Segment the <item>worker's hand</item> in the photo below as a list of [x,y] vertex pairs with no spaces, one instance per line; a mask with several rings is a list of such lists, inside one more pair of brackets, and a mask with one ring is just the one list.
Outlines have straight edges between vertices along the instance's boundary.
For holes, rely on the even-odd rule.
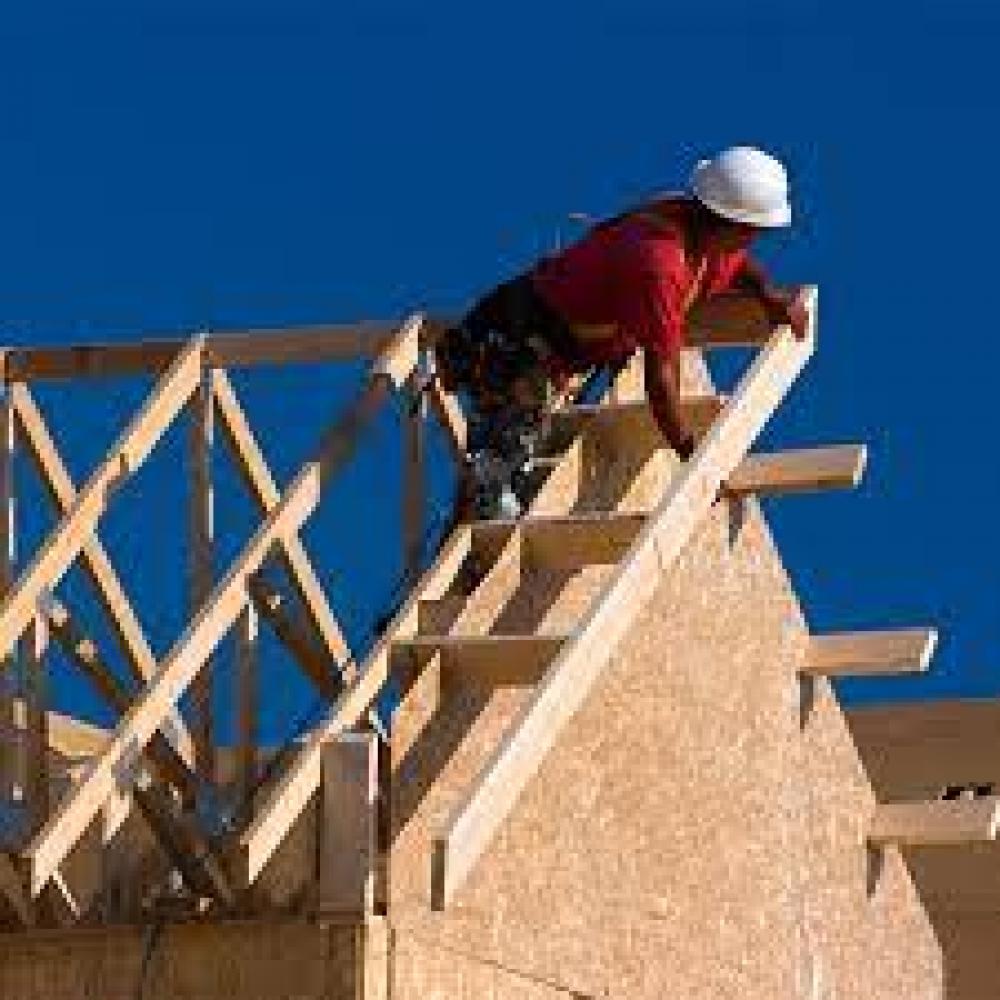
[[790,326],[795,337],[801,341],[807,336],[809,323],[809,313],[804,298],[799,290],[768,289],[765,304],[772,322]]
[[674,449],[678,456],[685,462],[689,460],[695,451],[697,442],[692,434],[688,433],[674,444]]

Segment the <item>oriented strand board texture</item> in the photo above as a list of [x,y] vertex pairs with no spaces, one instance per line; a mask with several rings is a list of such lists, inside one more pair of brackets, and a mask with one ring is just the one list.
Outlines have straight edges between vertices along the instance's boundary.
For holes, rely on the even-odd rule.
[[[563,734],[445,915],[429,912],[430,839],[467,791],[529,691],[488,691],[461,678],[432,671],[405,695],[395,723],[390,915],[400,941],[422,942],[422,959],[394,961],[394,1000],[423,1000],[427,997],[515,997],[528,981],[563,996],[630,998],[694,997],[720,1000],[941,998],[942,974],[940,949],[898,854],[890,851],[877,864],[864,848],[864,828],[875,802],[842,716],[825,681],[801,688],[794,672],[807,630],[757,505],[717,506],[668,575],[582,709]],[[535,585],[558,599],[552,581],[523,571],[505,592],[532,611],[518,623],[529,629],[545,620],[525,594]],[[586,506],[601,485],[584,465],[583,484],[566,492],[568,505]],[[628,494],[625,475],[600,499],[618,505]],[[503,970],[521,985],[482,978],[485,967]],[[576,614],[582,614],[595,588],[584,585]],[[464,956],[464,962],[429,957],[430,941],[439,955]],[[623,466],[641,468],[641,456],[628,456]],[[575,601],[558,614],[563,625]]]
[[[5,1000],[132,1000],[141,995],[144,1000],[384,1000],[386,948],[381,929],[334,925],[326,927],[300,922],[245,923],[169,926],[154,940],[150,928],[112,929],[9,935],[0,936],[0,996]],[[366,946],[372,968],[364,969]],[[367,980],[369,989],[362,993],[358,984]],[[144,989],[138,991],[141,976]]]

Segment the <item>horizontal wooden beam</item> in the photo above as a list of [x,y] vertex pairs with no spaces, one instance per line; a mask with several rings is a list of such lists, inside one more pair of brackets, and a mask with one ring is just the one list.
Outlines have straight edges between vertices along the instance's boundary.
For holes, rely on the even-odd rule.
[[473,522],[474,544],[496,537],[500,544],[516,528],[521,531],[523,553],[526,563],[537,568],[560,570],[575,570],[589,565],[617,563],[629,549],[647,518],[647,514],[630,512],[526,517],[516,521],[502,520]]
[[169,370],[157,384],[138,412],[76,497],[71,508],[48,537],[0,606],[0,656],[6,656],[31,620],[43,591],[54,588],[91,536],[113,493],[140,465],[195,389],[200,379],[203,344],[202,338],[194,338],[181,352]]
[[[205,338],[206,364],[224,368],[307,363],[375,357],[387,346],[399,322],[374,321],[347,324],[251,329],[212,333]],[[187,342],[187,338],[151,335],[132,342],[97,342],[46,346],[10,345],[1,349],[2,375],[8,382],[149,374],[164,371]],[[763,345],[774,329],[753,296],[740,295],[718,296],[694,309],[688,321],[687,342],[691,347],[702,348]],[[428,318],[422,340],[431,345],[455,318]]]
[[867,450],[862,444],[833,446],[781,451],[776,453],[751,455],[744,459],[726,482],[726,491],[733,494],[780,494],[831,489],[847,489],[856,487],[860,482],[866,468]]
[[263,801],[256,816],[240,840],[240,872],[248,884],[254,882],[320,786],[322,753],[325,743],[347,732],[358,723],[389,677],[393,643],[415,636],[418,627],[421,602],[436,600],[444,596],[471,550],[471,530],[461,525],[446,541],[434,563],[418,582],[402,607],[367,656],[355,680],[334,703],[321,723],[311,731],[285,771]]
[[[244,547],[214,590],[163,660],[156,674],[116,729],[104,753],[94,759],[79,786],[68,793],[43,828],[22,853],[30,869],[31,894],[38,895],[109,796],[129,780],[129,765],[146,747],[154,733],[246,605],[248,585],[276,544],[298,532],[318,505],[324,481],[356,448],[360,431],[369,423],[387,396],[394,373],[383,367],[351,410],[324,433],[315,457],[306,462],[276,505]],[[387,351],[405,350],[410,355],[409,342],[417,338],[422,318],[414,316],[401,329]]]
[[933,628],[911,628],[905,629],[835,633],[811,636],[808,641],[800,673],[821,676],[870,676],[922,672],[927,670],[936,648],[939,633]]
[[[648,436],[651,442],[661,444],[662,438],[646,399],[617,403],[577,404],[555,412],[552,416],[553,433],[557,440],[567,441],[587,428],[608,429],[618,434],[632,438],[640,434]],[[682,409],[686,423],[697,436],[703,435],[725,406],[725,396],[718,394],[704,394],[683,397]]]
[[811,317],[806,337],[797,340],[788,327],[779,328],[761,351],[690,460],[679,469],[659,505],[607,587],[548,671],[483,769],[467,796],[459,803],[435,841],[432,862],[432,906],[441,909],[450,902],[544,760],[559,735],[586,698],[617,647],[655,591],[663,573],[668,570],[714,502],[722,483],[735,469],[812,354],[815,342],[815,291],[803,295]]
[[1000,812],[1000,799],[991,795],[980,799],[891,803],[878,805],[868,829],[868,841],[873,844],[892,844],[902,846],[943,846],[996,841]]
[[[209,334],[205,338],[206,365],[225,368],[308,363],[374,357],[389,343],[399,323],[374,322],[343,325],[322,325],[287,328],[267,328]],[[3,356],[3,375],[8,381],[59,380],[82,377],[132,376],[158,373],[167,369],[189,338],[154,337],[140,341],[36,347],[20,346],[7,347]]]
[[495,686],[518,686],[533,685],[538,682],[566,640],[567,636],[529,635],[422,635],[394,643],[394,652],[428,659],[436,653],[440,653],[442,668],[460,672],[469,679]]

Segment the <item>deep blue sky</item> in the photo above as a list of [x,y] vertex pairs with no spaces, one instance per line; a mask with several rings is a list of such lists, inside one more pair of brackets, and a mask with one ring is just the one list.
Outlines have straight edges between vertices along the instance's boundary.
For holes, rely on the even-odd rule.
[[[779,277],[821,285],[820,352],[767,437],[788,445],[859,440],[871,444],[870,474],[859,492],[769,502],[774,529],[813,626],[818,629],[936,623],[944,639],[931,677],[845,686],[851,698],[995,693],[1000,687],[997,544],[992,522],[1000,494],[994,446],[995,348],[991,294],[1000,202],[995,196],[997,86],[994,74],[1000,15],[988,2],[880,4],[792,2],[408,4],[172,3],[9,4],[0,29],[0,317],[6,342],[135,337],[140,331],[393,317],[413,307],[453,308],[574,231],[567,212],[607,213],[647,191],[682,184],[693,160],[732,142],[758,143],[784,156],[794,177],[798,220],[793,233],[762,250]],[[108,519],[108,539],[126,578],[146,593],[139,604],[159,652],[181,627],[176,529],[183,523],[177,432]],[[311,537],[340,539],[343,577],[328,581],[354,632],[390,584],[396,459],[391,419],[368,443],[383,464],[360,462]],[[278,379],[241,381],[277,469],[286,477],[352,376],[287,372]],[[145,387],[96,384],[82,391],[39,392],[78,477],[87,472]],[[221,522],[249,531],[250,519],[223,478]],[[281,715],[302,693],[275,679],[268,711]],[[27,545],[31,544],[35,492],[26,483]],[[242,536],[231,531],[220,564]],[[72,684],[61,699],[82,705]]]

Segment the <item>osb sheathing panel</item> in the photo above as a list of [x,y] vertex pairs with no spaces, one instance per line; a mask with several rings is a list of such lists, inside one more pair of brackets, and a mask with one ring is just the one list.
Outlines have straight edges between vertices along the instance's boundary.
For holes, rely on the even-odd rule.
[[[0,939],[0,995],[6,1000],[133,1000],[140,995],[146,1000],[357,1000],[384,1000],[386,950],[382,931],[359,927],[272,922],[165,926],[155,938],[150,927],[7,935]],[[364,994],[358,984],[367,980],[372,988]],[[365,969],[365,952],[372,968]],[[148,953],[146,973],[141,969]]]
[[[585,995],[621,997],[935,997],[941,995],[940,951],[898,856],[889,851],[880,865],[869,862],[862,833],[874,801],[843,720],[824,682],[801,692],[794,671],[805,634],[802,618],[756,507],[748,503],[740,516],[720,505],[688,546],[580,712],[574,718],[444,917],[429,914],[429,839],[463,796],[527,694],[517,691],[486,692],[449,675],[404,701],[395,727],[405,747],[394,783],[396,818],[391,873],[391,916],[396,926],[458,953]],[[400,1000],[428,996],[425,973],[411,982],[405,966],[397,966],[396,995]]]
[[519,971],[445,948],[433,940],[396,932],[393,953],[393,965],[396,981],[405,983],[409,996],[419,996],[423,1000],[576,1000],[577,996],[557,986],[539,981]]

